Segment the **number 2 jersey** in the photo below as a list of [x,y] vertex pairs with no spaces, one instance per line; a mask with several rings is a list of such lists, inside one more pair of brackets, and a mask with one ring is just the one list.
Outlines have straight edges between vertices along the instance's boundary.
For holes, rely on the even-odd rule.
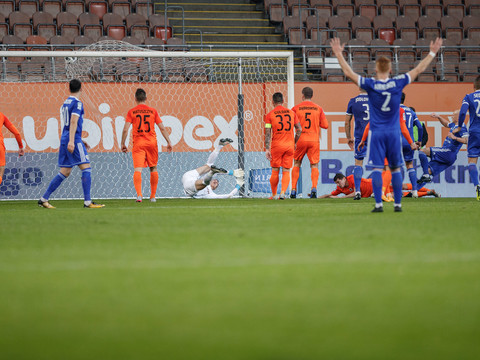
[[129,110],[127,115],[126,122],[132,123],[132,132],[133,142],[134,146],[140,143],[156,143],[157,140],[155,128],[155,124],[163,123],[160,118],[156,109],[150,107],[144,104],[140,104],[135,107]]
[[320,134],[320,128],[328,129],[328,122],[322,107],[310,101],[305,101],[292,108],[292,110],[297,116],[299,120],[302,127],[302,133],[299,141],[314,141],[319,142]]
[[265,127],[272,129],[271,147],[290,147],[294,148],[295,144],[295,124],[299,123],[298,117],[296,115],[293,111],[280,105],[279,105],[266,115],[265,120]]

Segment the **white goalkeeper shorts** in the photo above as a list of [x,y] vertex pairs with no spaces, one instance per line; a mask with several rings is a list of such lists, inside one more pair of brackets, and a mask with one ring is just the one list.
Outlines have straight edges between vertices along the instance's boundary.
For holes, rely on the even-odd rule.
[[200,175],[197,170],[193,170],[186,172],[182,177],[182,182],[185,194],[188,196],[194,196],[197,192],[196,185],[195,187],[195,183],[199,178],[200,180]]

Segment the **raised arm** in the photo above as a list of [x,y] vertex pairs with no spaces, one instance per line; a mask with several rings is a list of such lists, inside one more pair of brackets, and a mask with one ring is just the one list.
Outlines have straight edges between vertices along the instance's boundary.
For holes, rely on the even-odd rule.
[[445,127],[448,127],[449,123],[450,122],[446,119],[442,117],[436,113],[432,113],[430,116],[433,118],[435,118],[439,120],[441,124]]
[[435,57],[442,45],[443,41],[441,38],[437,38],[435,41],[431,41],[430,44],[430,53],[413,69],[407,73],[410,77],[412,83],[418,76],[418,75],[425,71]]
[[334,38],[330,40],[330,45],[331,47],[333,52],[337,58],[344,74],[349,78],[356,84],[358,85],[359,75],[352,70],[352,69],[345,59],[343,55],[344,45],[341,45],[340,39],[338,38]]

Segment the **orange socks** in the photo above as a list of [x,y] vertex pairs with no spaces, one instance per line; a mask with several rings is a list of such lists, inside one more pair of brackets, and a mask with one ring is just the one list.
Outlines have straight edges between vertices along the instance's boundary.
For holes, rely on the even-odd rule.
[[272,168],[272,173],[270,178],[270,182],[272,191],[272,196],[276,196],[277,192],[277,188],[279,180],[279,170],[273,170]]
[[133,179],[134,185],[137,195],[137,197],[141,197],[142,195],[142,183],[141,172],[139,171],[134,171]]
[[281,193],[284,194],[288,188],[290,181],[290,172],[284,171],[282,173],[282,178]]
[[292,182],[292,190],[296,190],[297,186],[297,184],[300,172],[300,167],[294,166],[292,169],[292,176],[291,174]]
[[155,171],[150,173],[151,194],[150,197],[151,198],[155,198],[158,182],[159,176],[157,171]]
[[383,184],[382,187],[382,192],[385,193],[386,188],[391,185],[392,175],[390,170],[387,170],[382,172],[382,180]]
[[317,188],[319,175],[319,171],[317,167],[313,167],[315,168],[311,168],[311,174],[312,188]]

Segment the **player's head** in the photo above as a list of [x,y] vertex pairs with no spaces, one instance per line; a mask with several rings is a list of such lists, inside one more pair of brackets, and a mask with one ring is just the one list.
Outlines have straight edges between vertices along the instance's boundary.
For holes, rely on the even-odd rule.
[[138,88],[135,93],[135,99],[137,103],[141,103],[145,102],[147,98],[145,90],[141,89],[143,88]]
[[347,183],[346,177],[341,173],[337,173],[334,177],[334,181],[338,186],[342,188],[346,186],[346,181]]
[[309,87],[305,87],[302,89],[302,93],[304,100],[308,100],[312,99],[313,95],[313,89]]
[[479,90],[480,88],[480,74],[474,81],[474,88],[475,90]]
[[283,104],[283,97],[282,93],[278,92],[277,92],[273,94],[272,99],[273,104],[278,105]]
[[454,124],[458,124],[458,118],[460,111],[461,110],[455,110],[454,112],[453,110],[452,116],[450,118]]
[[407,95],[403,92],[402,91],[401,100],[401,104],[403,104],[405,100],[406,96]]
[[217,179],[212,179],[210,182],[210,187],[213,189],[211,190],[215,190],[219,185],[219,180]]
[[69,83],[69,89],[72,94],[75,94],[81,91],[81,81],[77,79],[72,79]]
[[389,74],[391,71],[391,60],[388,58],[384,56],[380,56],[380,57],[376,59],[376,70],[377,74]]

